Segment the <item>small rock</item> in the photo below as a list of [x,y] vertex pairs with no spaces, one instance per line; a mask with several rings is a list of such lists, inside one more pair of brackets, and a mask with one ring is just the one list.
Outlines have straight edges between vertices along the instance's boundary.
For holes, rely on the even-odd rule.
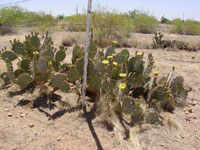
[[20,117],[25,118],[26,118],[26,115],[24,114],[20,114]]
[[57,141],[61,141],[61,138],[57,138]]
[[184,111],[187,115],[188,114],[193,112],[192,108],[187,108],[189,107],[185,108],[184,107]]
[[12,114],[10,113],[8,113],[8,117],[12,117]]
[[182,134],[180,135],[183,140],[184,138],[184,136]]
[[10,110],[6,108],[5,107],[4,111],[7,112]]
[[34,126],[34,124],[30,123],[28,126],[31,128],[35,127]]
[[161,144],[161,147],[164,147],[164,144]]
[[198,104],[196,103],[198,102],[194,101],[192,102],[192,106],[194,106]]
[[110,135],[112,139],[115,135],[115,133],[112,133]]
[[189,114],[188,117],[192,119],[196,119],[196,115],[193,113]]
[[191,108],[188,108],[188,112],[191,113],[193,112]]

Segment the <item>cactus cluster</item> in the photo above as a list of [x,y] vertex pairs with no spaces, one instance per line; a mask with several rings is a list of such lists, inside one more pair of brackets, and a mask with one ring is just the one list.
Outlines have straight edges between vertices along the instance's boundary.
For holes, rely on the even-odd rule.
[[[131,119],[131,124],[140,123],[144,121],[151,123],[159,122],[159,113],[161,110],[168,111],[172,111],[178,102],[182,99],[186,99],[187,95],[190,90],[185,88],[183,77],[177,77],[173,79],[174,68],[168,76],[159,79],[159,73],[156,71],[153,72],[154,68],[154,59],[152,54],[148,54],[146,58],[144,53],[136,51],[134,56],[130,55],[129,51],[125,49],[118,53],[114,50],[117,43],[115,40],[112,46],[105,51],[103,50],[98,50],[95,43],[91,41],[89,48],[89,54],[87,76],[87,93],[92,92],[96,99],[97,107],[102,108],[106,108],[105,112],[113,110],[117,114],[129,115]],[[54,47],[52,38],[47,33],[44,39],[39,38],[39,34],[35,33],[32,33],[25,37],[25,41],[21,42],[18,40],[11,41],[12,47],[10,51],[5,48],[0,51],[1,58],[7,63],[8,71],[2,74],[1,77],[7,82],[12,82],[19,85],[20,87],[25,88],[32,84],[42,85],[46,84],[64,92],[70,92],[70,85],[82,81],[83,77],[84,58],[84,48],[77,46],[72,50],[72,64],[67,64],[63,62],[66,56],[66,48],[61,46],[58,48]],[[14,69],[13,64],[16,60],[18,67]],[[81,86],[77,86],[79,89]]]
[[[47,31],[45,38],[43,39],[40,38],[38,33],[32,33],[25,37],[25,41],[21,42],[15,39],[12,41],[10,41],[12,47],[10,51],[5,48],[3,48],[0,53],[1,58],[7,63],[8,71],[2,74],[6,82],[12,82],[19,85],[22,88],[27,88],[30,84],[35,83],[39,85],[47,83],[55,88],[59,88],[64,92],[69,92],[70,88],[68,83],[65,81],[67,81],[61,73],[69,65],[62,63],[66,56],[66,48],[62,47],[57,48],[53,46],[53,41]],[[14,61],[17,62],[17,69],[13,71],[13,65]],[[59,83],[59,86],[56,85]]]
[[[129,51],[125,49],[118,53],[116,53],[114,44],[109,48],[106,51],[97,49],[94,43],[92,43],[89,48],[89,52],[90,56],[88,64],[88,78],[87,91],[96,94],[97,108],[99,103],[102,106],[104,102],[106,104],[105,108],[109,107],[108,103],[112,103],[110,109],[113,109],[113,111],[119,112],[130,116],[133,124],[137,122],[140,123],[144,121],[150,123],[160,122],[158,113],[162,110],[167,111],[173,111],[177,103],[177,99],[181,97],[186,98],[189,90],[185,89],[183,82],[182,77],[172,78],[174,69],[167,77],[159,78],[158,71],[153,71],[155,67],[154,64],[154,59],[151,53],[147,55],[145,60],[145,54],[137,51],[135,52],[135,56],[131,57]],[[72,61],[73,63],[73,67],[69,69],[68,75],[71,79],[73,81],[82,79],[84,61],[83,60],[83,50],[79,47],[75,47],[73,51]],[[102,101],[100,97],[105,97],[108,95],[113,95],[112,98]],[[146,112],[143,106],[148,110]]]

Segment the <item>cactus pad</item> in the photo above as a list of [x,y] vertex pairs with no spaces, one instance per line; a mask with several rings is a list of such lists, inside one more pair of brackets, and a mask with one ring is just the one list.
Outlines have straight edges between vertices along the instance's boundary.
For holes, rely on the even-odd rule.
[[71,67],[68,72],[68,76],[69,80],[74,81],[81,80],[82,78],[82,76],[78,71],[76,67]]
[[48,67],[48,66],[45,59],[40,59],[38,62],[38,68],[40,73],[45,73],[47,71]]
[[[89,59],[88,61],[87,72],[88,70],[87,75],[88,77],[93,75],[95,71],[94,69],[94,65],[92,61]],[[84,59],[82,59],[78,61],[76,66],[77,68],[77,69],[81,75],[83,75],[84,61]]]
[[78,46],[74,47],[72,55],[72,64],[76,63],[77,60],[84,56],[84,53],[82,49]]
[[64,50],[60,50],[56,53],[55,60],[58,62],[63,61],[65,59],[66,55],[66,54]]
[[127,61],[128,61],[128,59],[130,55],[129,51],[126,49],[125,49],[121,51],[120,56],[120,61],[124,63]]
[[97,49],[96,45],[92,44],[90,44],[88,50],[89,48],[89,58],[93,59],[95,56],[97,52]]
[[39,40],[38,36],[34,35],[36,36],[32,36],[30,39],[30,42],[33,47],[35,48],[39,48],[40,46],[40,38]]
[[26,88],[28,85],[34,81],[30,75],[26,74],[21,74],[23,75],[20,75],[17,82],[19,86],[23,87],[21,88]]
[[58,74],[54,75],[54,76],[51,81],[52,85],[57,88],[59,88],[64,81],[65,81],[66,77],[64,74]]
[[22,73],[23,73],[25,72],[21,69],[18,69],[14,71],[15,78],[19,77]]
[[25,47],[21,42],[17,42],[13,44],[13,48],[11,49],[15,52],[13,53],[24,55],[25,53]]
[[30,60],[28,59],[23,59],[20,64],[21,68],[24,70],[29,70],[30,64]]
[[50,50],[48,50],[44,52],[43,55],[45,57],[50,61],[52,61],[54,58],[54,52]]
[[108,48],[105,55],[106,60],[108,56],[113,56],[111,55],[115,53],[114,47],[109,47],[111,48]]
[[61,91],[66,93],[70,92],[70,88],[69,84],[65,81],[64,82],[63,81],[59,87],[61,90]]
[[4,51],[6,52],[2,53],[2,58],[6,61],[15,61],[13,60],[17,59],[17,55],[10,51]]
[[41,74],[40,74],[36,76],[35,77],[35,81],[39,83],[43,83],[48,81],[50,75],[48,74],[50,73],[43,73]]
[[89,85],[90,89],[94,90],[95,91],[99,91],[101,87],[101,78],[96,76],[93,76],[89,81]]

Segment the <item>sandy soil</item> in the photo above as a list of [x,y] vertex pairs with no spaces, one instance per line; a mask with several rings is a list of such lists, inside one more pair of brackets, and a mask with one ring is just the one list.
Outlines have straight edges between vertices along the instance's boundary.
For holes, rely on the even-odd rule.
[[[193,88],[193,90],[189,95],[187,108],[191,110],[189,114],[187,110],[183,111],[183,109],[177,108],[173,114],[165,113],[165,118],[169,117],[174,126],[154,126],[135,135],[136,139],[134,145],[129,141],[121,140],[116,130],[112,131],[108,131],[108,127],[104,124],[100,123],[96,120],[92,120],[92,116],[84,116],[82,111],[77,106],[77,96],[72,93],[63,95],[60,91],[54,95],[54,109],[50,110],[45,104],[38,108],[37,104],[43,102],[43,98],[39,97],[37,90],[33,94],[29,93],[18,92],[18,87],[14,86],[2,88],[0,90],[0,150],[82,150],[93,150],[97,149],[112,150],[132,150],[136,149],[147,150],[200,150],[200,128],[199,124],[200,120],[200,99],[199,95],[200,89],[200,78],[199,74],[200,64],[200,52],[172,51],[161,50],[139,49],[139,51],[147,53],[152,53],[155,59],[156,65],[155,71],[156,70],[160,71],[160,76],[170,72],[173,66],[175,66],[175,76],[181,75],[185,78],[185,83]],[[19,34],[0,37],[0,46],[9,46],[9,40],[16,38],[23,40],[23,34]],[[68,33],[58,32],[52,34],[55,40],[55,45],[59,45],[64,37],[68,35]],[[139,36],[142,43],[144,37],[148,40],[153,39],[149,36],[140,34]],[[70,62],[71,52],[69,47],[67,62]],[[130,48],[131,55],[134,55],[136,49]],[[88,102],[89,108],[93,104]],[[190,40],[194,37],[186,37]],[[38,103],[33,103],[32,100],[34,100]],[[67,105],[64,108],[63,103]],[[136,145],[139,140],[140,144]]]

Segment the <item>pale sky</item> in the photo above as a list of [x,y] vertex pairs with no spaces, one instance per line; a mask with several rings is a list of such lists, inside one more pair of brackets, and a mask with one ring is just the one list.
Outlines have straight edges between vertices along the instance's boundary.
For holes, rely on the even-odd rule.
[[[164,15],[166,17],[170,19],[173,19],[179,17],[179,18],[200,20],[200,0],[93,0],[93,8],[99,4],[102,6],[105,6],[111,10],[114,9],[118,10],[118,12],[127,12],[132,10],[137,9],[145,11],[148,11],[159,19]],[[63,14],[67,16],[74,14],[76,9],[77,4],[78,4],[79,12],[83,12],[83,10],[87,8],[87,0],[31,0],[28,2],[26,2],[18,4],[20,6],[29,10],[34,11],[42,11],[53,14],[54,15]],[[0,0],[0,5],[6,3],[20,1],[22,0]]]

